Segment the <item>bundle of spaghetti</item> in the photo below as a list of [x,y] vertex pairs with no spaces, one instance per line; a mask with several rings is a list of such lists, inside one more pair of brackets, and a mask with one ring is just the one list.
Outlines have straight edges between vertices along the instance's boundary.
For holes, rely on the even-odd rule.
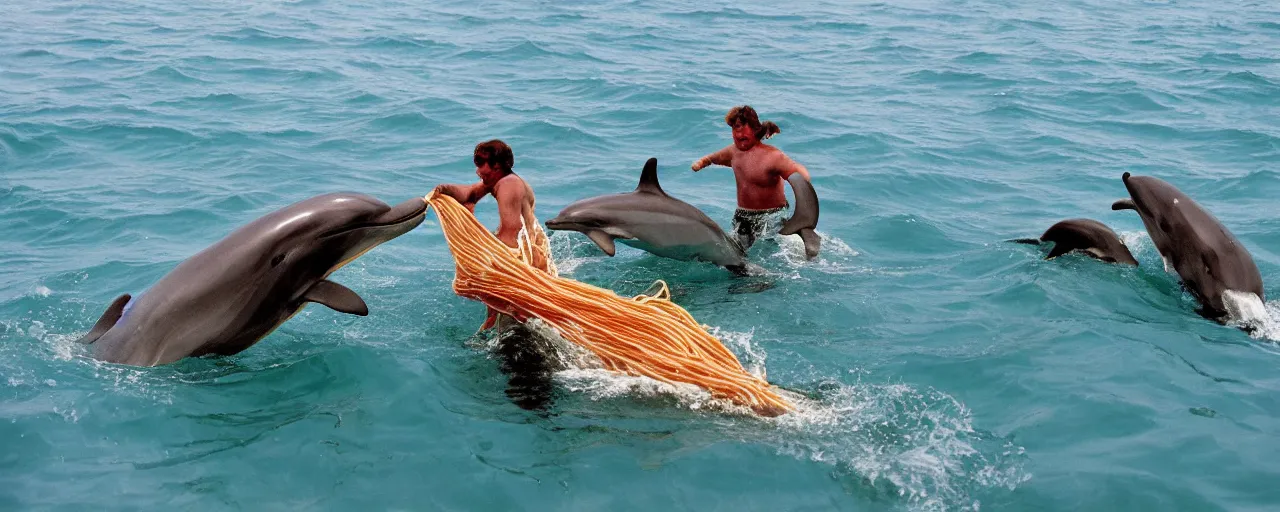
[[[769,382],[746,371],[733,353],[697,322],[686,310],[667,299],[668,293],[624,298],[609,290],[555,275],[546,239],[539,226],[527,226],[517,254],[485,229],[471,213],[450,196],[434,193],[424,198],[435,209],[457,266],[453,289],[460,296],[476,300],[521,321],[536,317],[554,329],[560,336],[594,353],[608,370],[652,378],[661,382],[691,384],[703,388],[713,396],[746,406],[761,415],[774,416],[790,411],[793,406],[771,389]],[[525,261],[537,261],[543,268],[534,267]]]

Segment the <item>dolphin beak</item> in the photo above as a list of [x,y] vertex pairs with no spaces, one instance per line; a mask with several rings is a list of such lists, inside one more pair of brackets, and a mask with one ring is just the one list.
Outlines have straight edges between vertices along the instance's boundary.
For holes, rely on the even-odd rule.
[[564,221],[559,217],[554,218],[545,222],[546,227],[551,230],[558,230],[565,229],[568,222]]
[[425,217],[425,213],[428,205],[421,197],[416,197],[400,203],[381,215],[373,221],[373,224],[379,226],[393,226],[397,225],[410,224],[406,232],[421,223]]

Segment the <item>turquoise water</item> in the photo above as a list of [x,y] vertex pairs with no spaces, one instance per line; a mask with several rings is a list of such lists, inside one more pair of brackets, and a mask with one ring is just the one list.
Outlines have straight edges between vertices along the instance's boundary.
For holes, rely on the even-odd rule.
[[[79,3],[16,0],[0,10],[0,509],[326,509],[513,510],[1268,510],[1280,505],[1280,348],[1274,322],[1254,336],[1196,317],[1192,300],[1165,270],[1134,212],[1111,212],[1124,170],[1166,178],[1213,211],[1253,253],[1271,297],[1280,297],[1280,173],[1280,9],[1267,2],[971,2],[967,1],[734,3],[636,2],[339,2]],[[813,398],[797,413],[770,421],[723,413],[696,393],[582,368],[558,373],[548,409],[534,412],[514,405],[492,343],[473,336],[484,307],[452,294],[453,263],[433,214],[420,228],[370,252],[332,277],[363,295],[373,313],[361,319],[312,305],[246,353],[142,369],[96,363],[74,342],[117,294],[142,291],[182,260],[259,215],[312,195],[339,190],[366,192],[393,204],[447,182],[470,182],[472,145],[498,136],[514,146],[517,171],[534,187],[544,221],[575,199],[632,189],[645,158],[658,157],[663,187],[728,227],[735,203],[730,171],[688,172],[689,162],[730,142],[724,112],[747,102],[783,128],[772,142],[809,168],[822,201],[823,256],[805,263],[796,237],[759,243],[750,254],[769,274],[744,280],[712,266],[664,260],[625,246],[608,259],[578,233],[554,233],[555,258],[566,275],[630,295],[666,278],[677,302],[718,333],[750,368]],[[1036,248],[1003,240],[1037,235],[1058,219],[1083,216],[1102,220],[1124,236],[1143,266],[1124,269],[1073,256],[1046,263]],[[477,215],[495,227],[496,207],[487,199]]]

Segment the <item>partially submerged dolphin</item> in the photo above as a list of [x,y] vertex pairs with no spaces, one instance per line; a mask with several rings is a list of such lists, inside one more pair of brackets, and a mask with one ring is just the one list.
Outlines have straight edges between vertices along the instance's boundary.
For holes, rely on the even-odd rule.
[[1049,228],[1038,238],[1020,239],[1014,240],[1019,243],[1036,244],[1052,242],[1053,246],[1045,260],[1052,259],[1072,251],[1076,251],[1106,262],[1139,265],[1127,247],[1111,229],[1100,222],[1090,219],[1078,218],[1060,221]]
[[1203,306],[1198,313],[1208,318],[1222,321],[1229,311],[1222,301],[1227,290],[1256,294],[1260,300],[1265,300],[1260,273],[1250,254],[1226,227],[1189,197],[1170,184],[1155,177],[1135,176],[1126,171],[1122,178],[1131,198],[1118,200],[1112,206],[1113,210],[1133,209],[1138,213],[1155,246],[1167,264],[1177,272],[1185,286]]
[[585,234],[608,255],[615,255],[615,240],[660,256],[680,260],[701,260],[725,267],[736,273],[745,273],[747,266],[746,253],[739,244],[727,236],[720,226],[695,207],[668,195],[660,187],[657,176],[657,158],[650,158],[645,165],[637,188],[633,192],[600,196],[576,201],[562,210],[557,217],[545,222],[548,229],[577,231]]
[[410,231],[423,221],[427,203],[418,197],[392,207],[364,194],[336,193],[310,198],[270,213],[238,229],[211,246],[185,260],[136,299],[126,294],[117,298],[80,342],[91,343],[94,357],[108,362],[149,367],[203,354],[235,354],[256,343],[302,309],[307,302],[315,302],[341,312],[362,316],[369,314],[366,303],[354,291],[326,279],[333,272],[378,245]]
[[814,230],[817,224],[819,213],[819,204],[816,192],[809,180],[798,172],[792,174],[788,179],[796,199],[796,207],[792,217],[785,222],[778,233],[782,235],[799,234],[804,244],[806,258],[810,260],[819,254],[821,238]]

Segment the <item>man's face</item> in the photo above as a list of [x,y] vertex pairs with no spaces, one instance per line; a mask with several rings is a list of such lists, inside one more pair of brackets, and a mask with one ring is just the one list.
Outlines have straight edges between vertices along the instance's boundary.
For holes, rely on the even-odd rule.
[[735,146],[741,151],[746,151],[752,148],[758,141],[752,128],[745,123],[741,123],[732,128],[732,134]]
[[476,174],[486,185],[491,186],[495,184],[502,176],[502,172],[487,163],[482,163],[476,166]]

